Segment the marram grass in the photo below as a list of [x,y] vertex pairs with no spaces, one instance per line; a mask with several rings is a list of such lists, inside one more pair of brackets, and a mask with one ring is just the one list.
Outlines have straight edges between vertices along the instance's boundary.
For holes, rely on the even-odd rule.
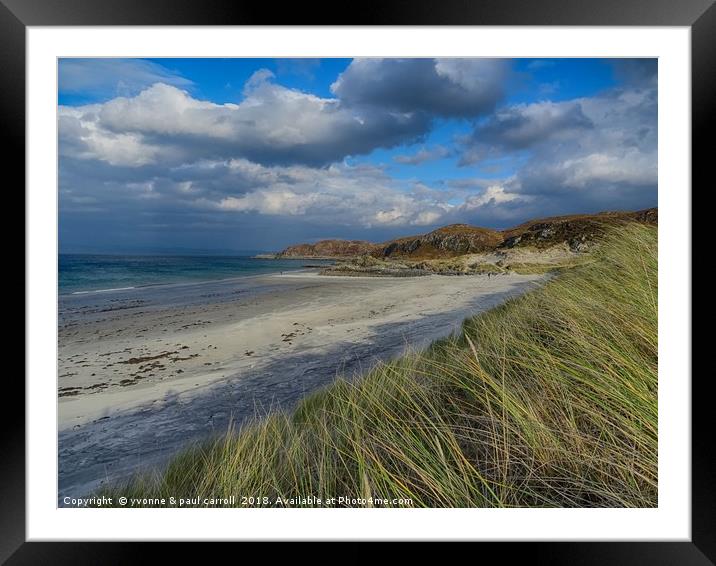
[[542,287],[465,322],[461,332],[422,351],[380,366],[358,380],[340,380],[303,400],[292,415],[277,413],[175,456],[161,474],[134,477],[128,484],[104,489],[102,495],[133,498],[217,498],[266,497],[259,504],[315,504],[290,498],[313,496],[325,502],[338,497],[408,501],[415,507],[652,507],[657,505],[657,228],[630,223],[612,230],[586,263],[562,273]]

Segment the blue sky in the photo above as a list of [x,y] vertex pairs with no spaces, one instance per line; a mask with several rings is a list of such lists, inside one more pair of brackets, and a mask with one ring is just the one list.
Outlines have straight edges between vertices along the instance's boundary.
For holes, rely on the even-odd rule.
[[622,59],[194,59],[63,59],[59,61],[60,251],[146,251],[157,249],[274,250],[293,243],[333,237],[379,240],[422,232],[457,221],[502,229],[537,216],[656,206],[657,61]]

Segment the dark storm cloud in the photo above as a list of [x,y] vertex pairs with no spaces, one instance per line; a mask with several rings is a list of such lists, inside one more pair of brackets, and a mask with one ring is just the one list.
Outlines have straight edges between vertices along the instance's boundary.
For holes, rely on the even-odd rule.
[[492,111],[497,103],[503,98],[505,81],[509,71],[508,61],[501,59],[355,59],[331,87],[332,92],[343,101],[352,105],[366,105],[391,109],[401,112],[419,112],[446,117],[474,117]]
[[578,137],[583,132],[594,127],[593,123],[584,113],[580,102],[560,102],[562,103],[544,102],[518,105],[499,110],[483,123],[479,125],[465,142],[468,148],[461,160],[462,164],[473,163],[489,157],[517,150],[523,150],[535,145]]

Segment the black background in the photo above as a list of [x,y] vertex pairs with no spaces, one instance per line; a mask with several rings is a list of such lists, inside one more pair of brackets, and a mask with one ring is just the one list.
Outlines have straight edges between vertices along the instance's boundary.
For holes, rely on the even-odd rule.
[[[25,207],[20,188],[25,186],[24,150],[25,142],[25,26],[100,25],[454,25],[691,26],[692,37],[692,186],[704,191],[713,190],[714,182],[711,170],[714,121],[711,111],[716,100],[716,7],[713,0],[399,0],[353,3],[282,3],[203,0],[0,0],[0,122],[4,148],[0,153],[5,214],[5,248],[21,249],[17,226],[6,227]],[[462,561],[586,565],[648,564],[661,565],[704,565],[716,563],[716,464],[712,402],[710,394],[713,369],[692,373],[692,542],[547,543],[481,543],[478,549],[460,548]],[[176,552],[183,561],[274,560],[282,555],[276,548],[263,555],[238,550],[226,542],[219,548],[196,544],[140,543],[25,543],[25,450],[24,385],[17,370],[1,376],[5,407],[15,405],[16,414],[0,410],[2,442],[0,449],[0,559],[8,564],[134,564],[170,562]],[[290,559],[327,558],[332,561],[366,561],[388,549],[321,548],[284,549]],[[688,375],[666,377],[685,380]],[[322,533],[317,530],[314,537],[319,541]],[[701,243],[692,233],[693,244]],[[692,219],[693,226],[704,226]],[[701,333],[710,339],[708,330]]]

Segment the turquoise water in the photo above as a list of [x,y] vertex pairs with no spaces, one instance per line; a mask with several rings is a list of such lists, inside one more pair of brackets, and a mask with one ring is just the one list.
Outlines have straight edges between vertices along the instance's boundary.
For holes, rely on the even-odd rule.
[[330,264],[330,261],[286,259],[277,260],[269,259],[257,259],[247,256],[180,256],[112,255],[60,254],[58,259],[59,267],[59,294],[66,294],[126,289],[154,285],[207,281],[304,269],[306,265]]

